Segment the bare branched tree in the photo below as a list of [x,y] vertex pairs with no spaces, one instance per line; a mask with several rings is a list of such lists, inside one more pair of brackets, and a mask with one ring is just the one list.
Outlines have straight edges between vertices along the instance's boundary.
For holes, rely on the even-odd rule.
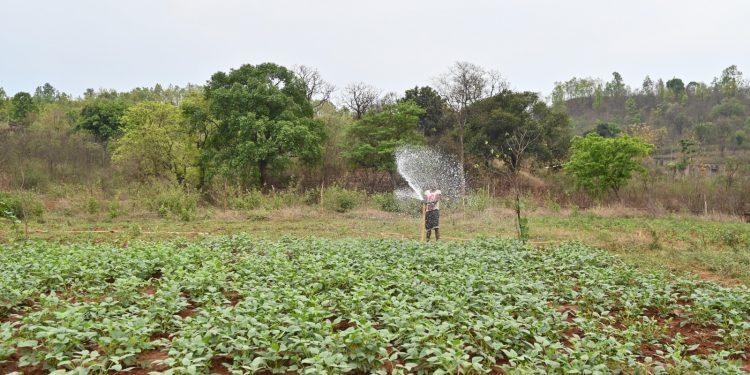
[[[484,98],[494,95],[507,88],[508,84],[502,77],[499,72],[494,70],[488,71],[481,67],[472,63],[459,61],[454,64],[447,73],[440,76],[435,80],[435,84],[440,94],[457,116],[456,126],[458,129],[460,161],[463,170],[465,157],[464,146],[464,132],[469,115],[468,110],[471,105]],[[465,193],[465,187],[462,187],[462,193]]]
[[306,84],[307,88],[306,96],[308,100],[310,100],[316,110],[325,103],[330,101],[331,96],[335,89],[334,85],[322,79],[321,75],[317,69],[303,65],[297,65],[292,68],[293,72]]
[[380,91],[374,87],[361,82],[348,85],[344,88],[341,99],[342,105],[350,110],[354,115],[355,119],[360,119],[369,110],[378,105],[380,95]]

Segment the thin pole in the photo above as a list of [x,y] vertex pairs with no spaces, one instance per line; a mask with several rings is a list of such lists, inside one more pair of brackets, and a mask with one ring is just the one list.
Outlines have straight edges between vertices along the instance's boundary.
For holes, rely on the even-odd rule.
[[422,241],[426,241],[426,205],[424,202],[422,205],[422,216],[420,232],[420,240]]

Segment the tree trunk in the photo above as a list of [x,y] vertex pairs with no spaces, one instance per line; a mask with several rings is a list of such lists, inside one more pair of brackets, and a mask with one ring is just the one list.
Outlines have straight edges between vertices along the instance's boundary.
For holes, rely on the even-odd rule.
[[464,151],[464,131],[466,120],[462,119],[459,124],[459,147],[461,175],[461,195],[465,197],[466,189],[464,167],[465,160]]

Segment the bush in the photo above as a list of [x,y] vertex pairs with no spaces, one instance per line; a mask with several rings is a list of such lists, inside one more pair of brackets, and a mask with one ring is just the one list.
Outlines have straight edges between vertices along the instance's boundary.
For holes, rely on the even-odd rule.
[[94,197],[90,197],[86,202],[84,206],[84,210],[88,213],[93,215],[99,212],[101,207],[99,201],[95,198]]
[[321,205],[330,210],[342,213],[349,211],[358,206],[363,199],[364,198],[363,193],[356,191],[343,189],[336,186],[325,188],[323,192]]
[[197,211],[198,199],[198,195],[186,192],[179,188],[170,188],[166,190],[160,191],[150,198],[147,203],[150,210],[156,212],[160,215],[165,217],[171,215],[179,218],[184,221],[191,221],[195,216]]
[[14,194],[10,193],[4,193],[0,192],[0,217],[13,220],[27,220],[34,217],[40,218],[44,212],[44,204],[32,194],[28,193],[18,193]]
[[377,208],[383,211],[390,212],[400,212],[401,209],[397,200],[394,193],[379,193],[371,196],[371,198]]
[[229,200],[229,208],[237,210],[252,210],[260,208],[263,204],[264,198],[260,191],[250,191],[244,194],[234,197]]

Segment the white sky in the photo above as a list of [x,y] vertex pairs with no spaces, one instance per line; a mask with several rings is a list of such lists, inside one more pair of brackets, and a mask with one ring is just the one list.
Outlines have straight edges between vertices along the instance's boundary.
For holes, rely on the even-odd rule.
[[215,71],[225,71],[245,63],[274,62],[283,65],[304,64],[319,69],[324,78],[340,88],[354,81],[362,81],[386,91],[403,92],[406,88],[428,84],[458,59],[501,71],[514,89],[549,93],[555,81],[588,76],[610,79],[612,71],[619,71],[630,86],[639,87],[645,76],[709,82],[731,63],[750,76],[750,1],[732,0],[526,1],[358,0],[271,1],[209,0],[47,0],[0,1],[0,85],[11,95],[19,91],[31,91],[46,82],[77,97],[87,88],[109,88],[121,91],[157,84],[203,84]]

